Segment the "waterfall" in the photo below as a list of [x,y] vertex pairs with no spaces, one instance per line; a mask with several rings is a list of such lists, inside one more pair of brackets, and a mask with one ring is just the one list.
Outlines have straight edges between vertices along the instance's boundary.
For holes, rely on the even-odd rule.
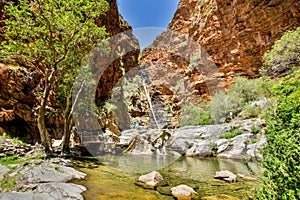
[[145,80],[142,74],[141,73],[142,82],[146,95],[150,110],[150,112],[151,112],[156,125],[159,130],[160,130],[160,128],[155,115],[152,104],[150,95],[148,90],[147,87]]

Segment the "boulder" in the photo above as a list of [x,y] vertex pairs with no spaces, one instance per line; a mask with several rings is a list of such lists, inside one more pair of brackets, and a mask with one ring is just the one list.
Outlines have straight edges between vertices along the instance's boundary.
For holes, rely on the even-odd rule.
[[148,189],[152,189],[156,188],[159,184],[161,182],[164,180],[162,176],[159,172],[155,171],[151,171],[153,172],[146,174],[139,177],[138,182],[136,182],[136,184]]
[[245,159],[250,160],[251,156],[247,154],[247,144],[250,142],[252,134],[249,133],[245,134],[239,135],[231,139],[226,151],[224,151],[217,156],[218,158],[222,158],[239,159]]
[[225,181],[228,182],[233,183],[231,182],[236,182],[236,180],[237,176],[233,173],[227,170],[223,170],[225,171],[217,171],[214,177],[216,179],[220,179]]
[[194,189],[186,185],[182,185],[184,184],[180,185],[179,185],[175,187],[171,188],[172,194],[174,196],[179,200],[191,200],[193,195],[198,195],[194,190]]
[[191,148],[187,150],[186,155],[186,156],[195,157],[207,157],[211,155],[212,153],[212,145],[211,141],[207,140],[202,140],[194,143],[194,144]]

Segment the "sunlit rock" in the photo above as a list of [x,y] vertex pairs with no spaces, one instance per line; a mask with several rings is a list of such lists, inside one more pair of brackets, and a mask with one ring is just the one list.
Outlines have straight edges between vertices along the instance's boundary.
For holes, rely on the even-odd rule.
[[159,185],[159,183],[163,181],[164,180],[162,176],[159,172],[155,171],[151,171],[153,172],[140,176],[137,182],[136,183],[136,184],[148,189],[153,189]]
[[217,171],[214,177],[216,179],[220,179],[225,181],[228,182],[233,183],[231,182],[236,182],[236,180],[237,176],[233,173],[227,170],[223,170],[225,171]]
[[182,185],[184,184],[180,185],[179,185],[175,187],[171,188],[172,194],[174,196],[179,200],[191,200],[193,195],[198,195],[194,190],[194,189],[186,185]]

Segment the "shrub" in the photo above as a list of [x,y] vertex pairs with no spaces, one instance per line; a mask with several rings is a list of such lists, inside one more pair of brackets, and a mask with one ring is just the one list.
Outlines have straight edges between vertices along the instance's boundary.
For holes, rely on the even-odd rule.
[[230,131],[220,136],[219,139],[231,139],[239,135],[243,134],[244,133],[240,130],[236,129],[231,129]]
[[199,106],[195,105],[191,105],[183,107],[181,115],[179,120],[180,126],[185,126],[192,125],[196,126],[197,125],[206,125],[211,123],[211,119],[209,111],[205,110]]
[[[235,116],[247,107],[251,102],[256,101],[264,97],[270,97],[270,89],[273,84],[272,80],[259,78],[257,79],[248,79],[240,77],[236,79],[236,83],[230,86],[227,94],[223,91],[217,92],[212,98],[210,105],[213,122],[218,123],[222,123],[230,120],[230,112]],[[257,113],[252,113],[255,115]]]
[[261,108],[257,107],[253,107],[249,106],[247,107],[239,113],[239,116],[244,119],[254,118],[258,117],[261,111]]
[[292,31],[287,31],[280,39],[276,41],[271,50],[267,51],[264,55],[263,57],[264,61],[265,61],[264,66],[261,70],[262,75],[268,75],[272,77],[281,77],[286,75],[290,73],[291,69],[296,68],[300,69],[299,68],[300,64],[300,28],[299,26],[296,30]]
[[273,88],[273,92],[276,96],[274,102],[274,106],[270,109],[269,116],[266,120],[267,125],[265,130],[267,139],[267,143],[264,147],[262,151],[264,159],[263,166],[265,169],[261,188],[259,190],[256,195],[258,199],[287,199],[292,200],[300,199],[300,151],[300,112],[299,114],[300,106],[300,71],[298,71],[284,79],[281,83],[276,84]]
[[251,133],[254,134],[258,134],[261,130],[261,128],[257,126],[253,126],[255,125],[251,126]]

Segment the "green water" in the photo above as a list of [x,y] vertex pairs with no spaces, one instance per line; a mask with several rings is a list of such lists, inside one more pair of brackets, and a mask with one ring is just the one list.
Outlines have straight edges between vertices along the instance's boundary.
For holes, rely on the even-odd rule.
[[[229,195],[234,198],[239,199],[249,199],[253,194],[253,190],[259,183],[254,179],[261,173],[260,169],[256,163],[248,163],[248,166],[242,162],[233,160],[207,159],[187,158],[183,157],[177,158],[172,157],[138,156],[129,155],[127,156],[104,156],[98,158],[99,163],[95,163],[85,160],[78,162],[77,168],[88,175],[85,180],[74,181],[75,183],[83,185],[89,189],[82,194],[86,200],[128,199],[132,200],[149,199],[147,200],[162,199],[174,199],[170,193],[170,188],[181,184],[185,184],[193,188],[199,195],[197,199],[215,195]],[[148,190],[134,184],[140,175],[153,171],[158,170],[162,175],[168,184],[155,190]],[[230,184],[213,178],[215,172],[221,170],[229,170],[236,174],[242,174],[248,177],[247,179],[238,179],[238,182]],[[214,199],[222,199],[220,196]]]

